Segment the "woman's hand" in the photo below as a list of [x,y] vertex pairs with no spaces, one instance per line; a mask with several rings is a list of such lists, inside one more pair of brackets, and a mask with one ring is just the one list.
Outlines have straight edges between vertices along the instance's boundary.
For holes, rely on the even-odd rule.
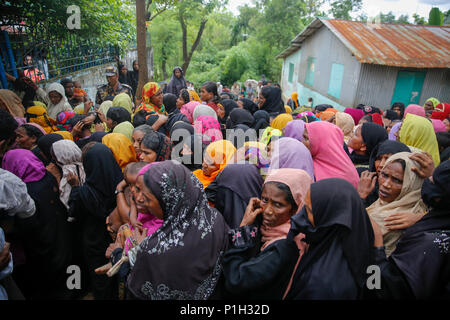
[[84,122],[82,121],[78,121],[74,127],[73,127],[71,132],[73,137],[77,137],[77,136],[81,135],[83,126],[84,126]]
[[103,124],[104,123],[96,123],[94,127],[96,132],[105,132],[105,128]]
[[69,172],[66,178],[68,183],[73,187],[75,186],[79,186],[80,184],[78,176],[72,172]]
[[357,191],[359,195],[362,199],[366,199],[368,195],[372,192],[375,187],[377,179],[377,173],[375,172],[363,171],[361,174],[360,180],[358,184]]
[[241,227],[244,226],[253,224],[257,216],[263,212],[263,210],[260,206],[260,199],[256,198],[251,198],[245,212],[244,216],[240,225]]
[[388,230],[402,230],[407,228],[413,225],[422,218],[425,214],[426,213],[416,213],[405,212],[401,213],[395,213],[384,219],[386,222],[385,226],[386,226]]
[[425,179],[430,177],[433,173],[435,168],[434,169],[434,164],[432,156],[427,152],[424,152],[420,153],[413,153],[409,158],[419,163],[419,167],[412,167],[412,171],[413,171],[422,178]]
[[374,234],[374,247],[380,247],[384,246],[383,237],[381,229],[379,225],[369,217],[370,221],[371,222]]
[[116,190],[120,190],[124,191],[124,189],[128,186],[127,182],[123,179],[116,187]]
[[99,117],[99,118],[102,122],[106,122],[106,118],[104,114],[99,110],[94,111],[96,112]]
[[58,183],[58,185],[59,185],[61,178],[61,173],[59,169],[55,164],[51,162],[48,166],[47,164],[46,170],[54,176]]
[[6,242],[5,243],[3,248],[0,252],[0,271],[6,267],[9,263],[11,259],[10,250],[10,243]]
[[84,114],[86,114],[87,115],[90,109],[93,105],[93,101],[89,100],[85,102],[84,103]]

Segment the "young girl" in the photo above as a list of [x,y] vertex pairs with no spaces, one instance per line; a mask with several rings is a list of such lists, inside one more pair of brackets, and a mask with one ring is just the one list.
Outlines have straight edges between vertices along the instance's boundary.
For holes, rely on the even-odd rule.
[[225,109],[220,105],[220,100],[221,100],[218,94],[217,88],[217,84],[214,82],[210,81],[205,83],[204,83],[202,87],[201,88],[201,97],[200,97],[202,101],[203,102],[215,110],[214,111],[220,116],[222,115],[218,113],[222,110],[218,110],[222,108],[224,113]]

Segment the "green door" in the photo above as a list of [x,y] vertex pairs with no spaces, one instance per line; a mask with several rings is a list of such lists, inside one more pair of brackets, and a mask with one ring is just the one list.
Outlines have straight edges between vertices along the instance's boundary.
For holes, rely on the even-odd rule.
[[391,105],[395,102],[402,102],[406,106],[410,104],[418,104],[422,88],[426,73],[424,72],[400,71],[399,70],[398,74],[395,88],[392,100]]

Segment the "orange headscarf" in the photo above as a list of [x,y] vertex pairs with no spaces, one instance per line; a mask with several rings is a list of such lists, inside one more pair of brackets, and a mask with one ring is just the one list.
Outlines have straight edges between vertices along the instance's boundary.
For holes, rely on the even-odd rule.
[[203,185],[205,189],[217,176],[221,172],[234,156],[236,149],[230,141],[226,140],[218,140],[208,145],[205,151],[205,156],[208,155],[212,160],[217,167],[218,165],[218,169],[209,176],[205,176],[202,169],[195,170],[193,173],[199,180]]
[[150,113],[151,114],[159,114],[168,115],[163,104],[160,108],[153,104],[150,99],[160,90],[160,86],[155,82],[147,82],[149,83],[145,84],[142,90],[142,102],[135,112],[137,113],[139,111],[143,109]]
[[114,157],[121,168],[123,170],[129,163],[137,161],[136,156],[135,150],[133,145],[127,137],[121,133],[109,133],[102,138],[102,143],[106,145],[113,153]]

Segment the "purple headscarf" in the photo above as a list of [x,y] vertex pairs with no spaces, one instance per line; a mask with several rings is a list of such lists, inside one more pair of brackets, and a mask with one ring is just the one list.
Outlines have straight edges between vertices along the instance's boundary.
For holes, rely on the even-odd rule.
[[3,169],[7,170],[14,174],[21,179],[26,183],[40,181],[44,177],[46,173],[46,169],[42,161],[37,158],[31,151],[24,149],[15,149],[9,151],[5,154],[3,158],[2,165]]
[[402,123],[403,122],[399,122],[395,124],[391,129],[388,136],[389,140],[397,141],[395,140],[397,140],[395,135],[394,135],[399,129]]
[[302,120],[293,120],[295,121],[291,121],[285,126],[284,131],[284,136],[286,137],[290,137],[296,139],[302,143],[305,124],[306,123]]
[[274,142],[273,146],[273,150],[270,163],[269,172],[276,169],[285,168],[301,169],[307,172],[314,181],[314,171],[313,160],[310,152],[303,143],[293,138],[287,137],[283,137]]

